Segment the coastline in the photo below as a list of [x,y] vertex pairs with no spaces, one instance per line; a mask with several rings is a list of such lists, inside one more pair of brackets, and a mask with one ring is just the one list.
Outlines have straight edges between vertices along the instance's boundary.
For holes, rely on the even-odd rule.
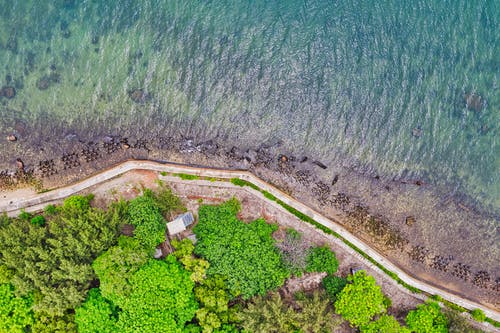
[[[202,168],[177,164],[161,163],[150,161],[140,161],[136,160],[123,163],[108,169],[79,182],[62,188],[53,189],[41,194],[34,194],[30,197],[18,201],[14,204],[4,198],[0,202],[0,210],[5,210],[12,214],[17,212],[24,207],[30,207],[30,210],[39,210],[48,203],[59,200],[69,195],[79,192],[99,183],[119,176],[126,172],[138,169],[151,170],[176,174],[185,174],[204,177],[213,177],[226,179],[226,183],[235,177],[253,184],[277,198],[281,201],[313,219],[346,239],[353,245],[374,259],[383,266],[396,273],[399,278],[405,282],[430,294],[437,294],[447,300],[471,310],[475,308],[482,308],[489,317],[497,321],[500,319],[500,315],[497,308],[493,310],[470,301],[464,300],[447,292],[418,281],[408,275],[373,249],[352,235],[338,224],[338,220],[333,221],[323,216],[313,209],[303,204],[249,172],[240,170],[227,170],[212,168]],[[243,187],[249,191],[253,191],[255,195],[261,195],[263,199],[268,197],[251,187]]]

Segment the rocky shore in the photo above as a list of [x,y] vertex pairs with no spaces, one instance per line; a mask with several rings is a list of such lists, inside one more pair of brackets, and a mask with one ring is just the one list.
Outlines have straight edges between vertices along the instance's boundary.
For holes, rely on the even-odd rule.
[[[2,153],[0,180],[0,188],[6,190],[21,186],[34,186],[38,189],[55,187],[78,180],[112,165],[131,158],[140,159],[163,160],[194,165],[248,170],[341,224],[401,267],[423,280],[498,309],[500,296],[500,284],[497,248],[494,231],[482,228],[480,222],[487,220],[498,221],[496,216],[487,216],[453,196],[439,197],[424,181],[416,179],[386,179],[377,175],[368,177],[304,154],[297,154],[280,140],[265,143],[253,148],[244,147],[219,138],[200,140],[179,135],[164,136],[160,134],[134,135],[127,136],[118,134],[85,136],[77,132],[66,131],[62,138],[50,137],[36,143],[27,135],[34,130],[22,123],[17,123],[8,135],[15,136],[15,141],[6,136],[0,146]],[[477,236],[489,236],[494,238],[488,240]]]

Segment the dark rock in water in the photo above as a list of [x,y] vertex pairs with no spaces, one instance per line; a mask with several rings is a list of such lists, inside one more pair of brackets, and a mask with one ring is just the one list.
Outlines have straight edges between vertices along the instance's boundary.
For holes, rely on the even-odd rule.
[[71,33],[70,30],[63,30],[62,33],[62,37],[66,39],[70,37],[71,37]]
[[289,159],[288,158],[286,155],[279,155],[278,159],[280,163],[281,162],[284,163],[288,162]]
[[47,76],[43,76],[43,77],[37,80],[36,85],[39,90],[45,90],[49,88],[51,84],[51,81],[49,77]]
[[313,161],[312,163],[318,166],[323,169],[327,169],[327,166],[319,161]]
[[307,158],[309,157],[305,156],[301,158],[300,163],[303,163],[307,161],[309,159]]
[[490,127],[486,124],[482,124],[478,130],[479,134],[484,135],[488,133],[490,131]]
[[99,42],[99,36],[97,35],[92,35],[91,39],[91,43],[94,45],[98,44]]
[[8,135],[7,138],[8,141],[13,142],[17,141],[17,137],[15,135],[11,134],[12,135]]
[[336,174],[333,179],[331,184],[332,186],[336,184],[338,182],[339,176],[340,175]]
[[16,161],[16,165],[19,170],[24,170],[24,162],[19,158],[17,158]]
[[9,86],[5,86],[1,88],[0,93],[0,97],[6,97],[7,99],[11,99],[15,97],[16,93],[16,91],[14,87]]
[[465,94],[464,95],[464,100],[466,104],[467,109],[480,113],[486,106],[486,100],[482,97],[479,95],[475,93],[467,93]]
[[134,102],[142,104],[148,101],[149,99],[150,98],[148,93],[147,93],[142,89],[135,89],[131,91],[128,92],[129,96]]
[[414,217],[412,216],[407,216],[406,219],[406,221],[405,221],[408,226],[412,226],[415,222],[416,221]]
[[421,137],[423,132],[421,128],[419,127],[417,127],[412,130],[412,135],[417,138]]
[[17,39],[15,36],[10,36],[7,41],[6,45],[5,46],[6,49],[11,51],[15,53],[17,53],[18,48],[18,44]]

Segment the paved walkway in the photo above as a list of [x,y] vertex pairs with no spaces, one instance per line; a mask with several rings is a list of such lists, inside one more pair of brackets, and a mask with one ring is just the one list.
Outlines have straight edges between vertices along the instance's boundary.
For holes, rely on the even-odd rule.
[[[174,164],[149,161],[132,160],[123,163],[76,183],[39,194],[32,194],[13,200],[11,195],[0,199],[0,212],[4,211],[10,216],[16,216],[22,208],[28,211],[37,211],[41,210],[50,203],[56,203],[68,196],[72,195],[92,186],[120,175],[129,171],[139,169],[173,173],[182,173],[206,177],[227,178],[239,178],[250,182],[273,195],[280,200],[337,233],[356,246],[384,267],[398,275],[401,280],[427,293],[438,295],[447,300],[468,309],[481,309],[490,318],[500,322],[500,313],[482,305],[463,298],[418,280],[410,276],[380,254],[350,233],[338,224],[281,191],[250,173],[245,171],[203,168]],[[254,191],[256,195],[264,196],[259,192]]]

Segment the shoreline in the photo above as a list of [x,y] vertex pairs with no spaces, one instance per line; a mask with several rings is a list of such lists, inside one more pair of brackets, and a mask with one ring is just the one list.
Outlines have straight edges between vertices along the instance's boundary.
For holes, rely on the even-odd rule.
[[[403,281],[430,294],[437,294],[445,299],[470,310],[480,308],[492,319],[500,321],[500,314],[497,310],[456,296],[448,292],[419,281],[412,277],[375,250],[353,235],[336,221],[329,219],[310,207],[298,201],[282,191],[259,178],[248,171],[211,168],[203,168],[178,164],[157,162],[142,160],[132,160],[107,169],[81,181],[65,187],[52,189],[44,193],[38,194],[34,193],[31,197],[11,203],[11,199],[0,199],[0,210],[12,215],[24,208],[29,208],[30,211],[42,209],[46,205],[83,190],[94,185],[119,176],[129,171],[138,169],[192,175],[199,177],[213,177],[226,179],[237,178],[255,184],[261,189],[271,194],[287,205],[308,216],[327,228],[340,235],[391,272],[397,272],[397,276]],[[265,194],[259,193],[255,189],[244,186],[245,190],[253,190],[264,199],[271,201]]]

